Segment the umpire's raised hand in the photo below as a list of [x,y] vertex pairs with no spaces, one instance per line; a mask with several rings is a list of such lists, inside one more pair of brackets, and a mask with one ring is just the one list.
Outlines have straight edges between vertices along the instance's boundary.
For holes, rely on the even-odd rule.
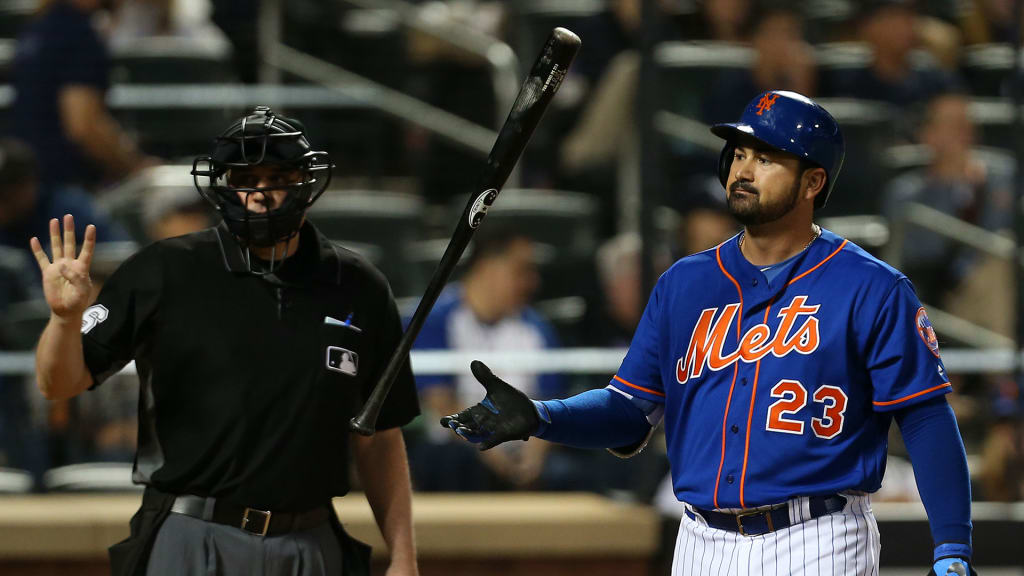
[[96,241],[96,230],[94,225],[87,226],[81,252],[76,258],[76,241],[73,215],[68,214],[63,217],[63,240],[60,223],[57,219],[50,220],[49,227],[51,252],[53,256],[52,263],[44,250],[38,238],[34,237],[30,240],[31,248],[40,267],[45,298],[53,314],[60,318],[80,322],[82,313],[90,305],[92,286],[89,270]]
[[483,385],[487,393],[481,402],[454,415],[446,416],[440,420],[441,425],[452,429],[460,436],[471,442],[481,444],[481,450],[486,450],[509,440],[527,440],[538,429],[540,422],[537,410],[532,400],[523,393],[494,375],[486,365],[479,361],[472,361],[471,370],[475,378]]

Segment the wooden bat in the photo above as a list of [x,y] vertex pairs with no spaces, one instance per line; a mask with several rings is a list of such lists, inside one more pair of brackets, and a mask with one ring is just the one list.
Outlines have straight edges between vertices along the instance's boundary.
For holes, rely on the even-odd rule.
[[369,397],[360,411],[350,422],[350,428],[366,436],[372,435],[381,408],[426,318],[476,230],[480,225],[521,155],[545,111],[561,84],[581,44],[579,37],[567,29],[555,28],[547,40],[523,85],[503,126],[489,154],[477,187],[470,197],[446,249],[404,334]]

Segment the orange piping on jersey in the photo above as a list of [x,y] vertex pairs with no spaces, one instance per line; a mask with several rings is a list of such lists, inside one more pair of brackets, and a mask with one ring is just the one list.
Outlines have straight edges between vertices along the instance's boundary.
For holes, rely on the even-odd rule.
[[787,283],[787,286],[791,285],[800,279],[811,273],[824,264],[844,248],[848,241],[844,239],[844,240],[838,248],[820,262],[813,267],[794,278]]
[[[752,425],[752,418],[755,402],[761,359],[758,359],[755,365],[755,373],[748,412],[743,464],[741,473],[740,490],[740,503],[742,508],[746,508],[745,499],[745,476],[747,468],[749,451],[750,433]],[[768,302],[763,323],[767,325],[769,315],[774,298]]]
[[[734,366],[734,373],[730,388],[724,415],[723,414],[721,449],[720,463],[716,479],[713,500],[715,508],[719,508],[717,497],[724,462],[726,442],[726,428],[728,415],[731,403],[731,399],[738,374],[739,361]],[[741,287],[734,277],[728,273],[722,262],[720,255],[721,243],[716,249],[716,259],[719,267],[722,272],[735,286],[740,300],[740,304],[737,316],[737,343],[741,338],[741,329],[743,313],[743,297]]]
[[888,406],[900,403],[945,387],[951,387],[951,383],[947,382],[946,383],[921,391],[909,395],[895,400],[879,402],[873,402],[873,406]]
[[665,397],[664,393],[651,389],[633,384],[616,375],[612,378],[618,381],[627,386],[647,393],[661,397]]
[[[755,373],[748,413],[748,417],[743,462],[740,485],[740,501],[741,507],[746,508],[745,499],[745,476],[748,464],[749,450],[750,432],[752,425],[752,416],[754,408],[761,360],[759,358],[755,365]],[[844,240],[839,247],[820,262],[811,268],[792,279],[787,283],[787,287],[816,270],[841,251],[849,240]],[[769,314],[771,307],[774,302],[774,298],[768,302],[763,323],[767,325]],[[723,426],[723,460],[724,458],[724,424]],[[901,401],[902,400],[898,400],[893,403]]]

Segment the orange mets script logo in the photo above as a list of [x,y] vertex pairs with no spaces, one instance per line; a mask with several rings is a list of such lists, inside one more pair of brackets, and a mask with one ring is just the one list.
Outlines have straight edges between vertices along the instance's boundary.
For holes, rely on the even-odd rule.
[[[806,306],[807,295],[794,296],[788,306],[781,309],[778,314],[780,320],[777,332],[773,335],[770,327],[763,323],[752,327],[742,337],[736,350],[724,355],[723,348],[729,331],[737,319],[740,303],[728,304],[719,316],[717,307],[703,310],[694,329],[685,355],[678,359],[676,370],[678,383],[685,384],[689,379],[701,377],[705,366],[712,371],[719,371],[741,360],[747,363],[755,363],[770,354],[781,358],[793,352],[806,355],[815,351],[819,344],[819,322],[815,316],[821,305]],[[798,328],[793,329],[802,316],[807,316]]]
[[777,94],[764,94],[759,101],[757,105],[757,115],[762,115],[766,111],[770,111],[779,95]]

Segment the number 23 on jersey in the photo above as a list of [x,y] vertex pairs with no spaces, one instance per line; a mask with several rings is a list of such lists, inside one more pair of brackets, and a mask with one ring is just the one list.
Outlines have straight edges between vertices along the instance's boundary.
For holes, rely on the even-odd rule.
[[[768,410],[766,422],[766,431],[800,435],[805,433],[805,422],[790,417],[799,414],[807,408],[809,397],[807,388],[800,381],[783,379],[772,387],[770,395],[777,400],[771,404]],[[832,439],[842,431],[848,399],[847,395],[838,387],[829,385],[822,385],[815,391],[810,399],[815,403],[811,410],[821,411],[821,416],[812,416],[810,428],[816,436],[823,439]],[[824,406],[823,412],[818,405]]]

